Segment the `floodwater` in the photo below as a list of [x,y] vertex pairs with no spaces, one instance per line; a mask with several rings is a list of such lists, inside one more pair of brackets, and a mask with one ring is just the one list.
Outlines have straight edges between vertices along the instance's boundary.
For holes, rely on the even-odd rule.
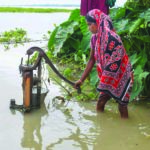
[[[26,150],[30,149],[35,150],[121,150],[148,150],[150,147],[150,103],[145,103],[143,104],[139,102],[129,104],[129,119],[125,120],[120,119],[116,103],[110,101],[107,105],[104,113],[97,113],[95,109],[96,102],[78,102],[73,99],[71,101],[63,103],[59,100],[53,100],[57,96],[62,96],[62,89],[58,85],[54,85],[52,81],[48,87],[49,91],[41,108],[25,114],[18,111],[13,111],[9,109],[10,99],[15,98],[17,104],[21,104],[23,103],[21,82],[22,84],[22,79],[18,69],[21,57],[24,56],[27,49],[32,46],[38,46],[43,47],[48,43],[44,42],[39,42],[35,43],[28,43],[23,46],[20,46],[16,48],[11,47],[10,50],[4,51],[3,46],[0,46],[0,91],[1,95],[0,102],[1,102],[0,109],[0,149],[5,150]],[[32,25],[35,34],[34,38],[38,37],[39,33],[43,33],[38,23],[36,27],[33,20]],[[53,13],[53,20],[51,16],[51,23],[60,23]],[[2,23],[1,16],[0,18]]]
[[52,31],[54,28],[56,26],[67,19],[69,15],[69,13],[55,13],[55,15],[52,13],[43,13],[45,14],[39,13],[0,13],[0,22],[1,20],[0,27],[0,33],[5,31],[17,28],[22,28],[27,31],[28,34],[27,35],[30,39],[34,40],[38,40],[42,39],[43,35],[46,34],[47,36],[47,31]]

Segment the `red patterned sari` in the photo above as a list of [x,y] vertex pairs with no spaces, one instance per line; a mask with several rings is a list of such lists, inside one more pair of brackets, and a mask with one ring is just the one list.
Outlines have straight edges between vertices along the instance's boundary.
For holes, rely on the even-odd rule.
[[94,48],[95,52],[94,54],[96,62],[97,70],[100,81],[98,88],[97,87],[98,91],[106,93],[110,95],[117,100],[123,102],[128,103],[130,96],[129,89],[132,85],[132,69],[128,56],[120,38],[116,33],[113,28],[111,20],[108,15],[106,15],[101,11],[97,9],[93,9],[95,10],[91,10],[88,14],[89,16],[95,19],[98,26],[98,33],[91,38],[91,46],[94,38],[96,38]]

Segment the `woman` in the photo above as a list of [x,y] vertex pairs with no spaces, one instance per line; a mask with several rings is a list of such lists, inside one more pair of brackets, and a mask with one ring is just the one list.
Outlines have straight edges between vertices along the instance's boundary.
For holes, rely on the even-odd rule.
[[80,12],[82,16],[86,16],[87,12],[93,9],[99,9],[105,13],[106,14],[110,13],[109,12],[109,6],[105,4],[107,3],[105,1],[107,0],[81,0],[80,8]]
[[97,111],[103,112],[104,111],[104,107],[106,103],[111,97],[115,99],[118,103],[119,111],[122,118],[128,118],[128,111],[127,107],[129,100],[131,91],[132,83],[132,68],[128,57],[124,47],[120,38],[115,32],[113,28],[112,22],[108,15],[105,14],[101,11],[97,9],[93,9],[87,13],[86,18],[89,29],[93,34],[91,40],[91,52],[89,61],[86,67],[84,72],[81,77],[75,84],[75,88],[76,88],[82,84],[92,69],[96,61],[97,70],[100,81],[100,82],[97,88],[97,89],[100,93],[99,99],[97,103]]

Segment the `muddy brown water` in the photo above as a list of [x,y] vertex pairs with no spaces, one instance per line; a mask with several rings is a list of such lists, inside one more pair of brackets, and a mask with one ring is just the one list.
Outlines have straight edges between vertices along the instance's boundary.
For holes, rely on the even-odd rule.
[[125,120],[120,119],[117,107],[117,104],[111,101],[107,103],[106,108],[104,113],[97,113],[95,109],[96,102],[78,102],[73,99],[69,102],[62,103],[58,100],[53,100],[54,97],[58,96],[62,96],[62,88],[52,83],[48,87],[49,91],[40,109],[35,110],[29,113],[22,113],[18,111],[11,111],[9,107],[11,97],[15,99],[17,104],[23,104],[22,93],[22,86],[21,88],[22,79],[18,69],[21,57],[25,55],[26,50],[32,46],[44,46],[46,43],[30,43],[16,48],[11,47],[10,50],[6,51],[0,45],[0,116],[0,150],[21,150],[25,149],[40,150],[121,150],[148,150],[150,147],[150,105],[148,102],[144,103],[138,102],[129,104],[129,119]]
[[129,114],[130,116],[128,120],[124,120],[120,119],[117,107],[117,104],[110,101],[106,106],[106,109],[104,113],[97,113],[95,110],[95,106],[96,102],[78,102],[74,100],[69,102],[61,103],[57,100],[52,100],[56,96],[61,96],[61,89],[58,85],[52,84],[48,87],[50,91],[46,97],[45,100],[40,109],[35,110],[29,113],[24,114],[18,111],[11,111],[9,108],[10,99],[15,98],[17,104],[22,104],[23,102],[22,98],[21,77],[18,70],[18,66],[20,62],[20,58],[25,55],[25,47],[23,46],[21,47],[15,48],[8,51],[0,50],[0,90],[1,95],[0,102],[1,102],[0,109],[0,133],[1,131],[0,140],[0,149],[7,150],[11,149],[12,150],[31,149],[40,150],[64,150],[68,149],[73,150],[121,150],[145,150],[149,149],[150,145],[150,105],[147,103],[143,103],[129,104]]

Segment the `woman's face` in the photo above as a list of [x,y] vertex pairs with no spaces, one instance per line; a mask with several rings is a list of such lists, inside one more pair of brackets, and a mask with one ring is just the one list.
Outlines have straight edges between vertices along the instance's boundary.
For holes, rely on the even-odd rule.
[[98,27],[96,23],[87,22],[88,27],[91,33],[96,34],[98,30]]

